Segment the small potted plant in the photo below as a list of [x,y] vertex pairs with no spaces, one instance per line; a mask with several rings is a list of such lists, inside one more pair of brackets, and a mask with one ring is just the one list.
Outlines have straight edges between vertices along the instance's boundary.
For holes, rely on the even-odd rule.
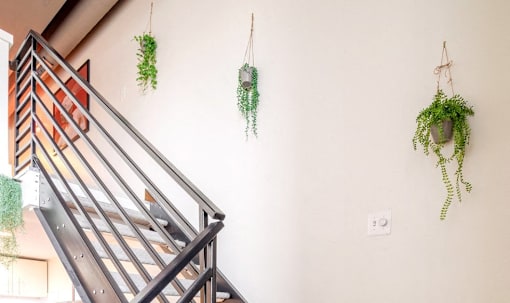
[[157,86],[157,75],[158,71],[156,67],[156,53],[157,45],[156,41],[154,37],[151,33],[146,33],[133,37],[139,44],[137,55],[138,60],[137,69],[138,67],[137,78],[138,84],[142,91],[146,92],[148,88],[155,90]]
[[151,2],[149,21],[149,32],[134,37],[135,41],[139,44],[138,50],[136,55],[138,60],[137,68],[138,70],[136,79],[140,88],[144,94],[148,88],[155,90],[157,86],[157,77],[158,71],[156,65],[157,59],[156,57],[157,43],[155,38],[152,34],[152,22],[153,2]]
[[[413,139],[413,146],[416,151],[418,143],[423,146],[424,153],[428,156],[431,150],[438,158],[437,165],[441,168],[442,179],[447,191],[447,196],[444,202],[441,210],[440,219],[444,221],[455,192],[459,201],[462,201],[461,192],[461,184],[463,184],[467,192],[471,191],[472,187],[470,183],[465,181],[463,175],[463,164],[467,146],[469,143],[471,131],[468,121],[468,117],[474,115],[472,107],[467,105],[466,101],[458,94],[448,97],[442,90],[438,89],[431,104],[420,112],[416,119],[417,127]],[[446,164],[453,160],[457,161],[455,191],[447,172]],[[454,145],[452,156],[447,156],[442,152],[445,145],[449,140],[449,134],[453,135]],[[435,138],[431,140],[433,132]]]
[[238,69],[237,105],[240,112],[246,122],[245,133],[247,140],[251,129],[251,133],[256,137],[258,136],[257,127],[257,117],[259,101],[258,80],[258,71],[254,63],[253,42],[254,20],[254,16],[252,13],[251,20],[251,27],[250,34],[242,66]]
[[258,82],[258,72],[256,67],[250,66],[246,63],[239,69],[237,94],[238,102],[238,108],[242,115],[246,121],[245,133],[247,138],[251,127],[252,134],[257,136],[257,114],[259,101]]
[[13,179],[3,175],[0,175],[0,255],[0,264],[8,266],[16,259],[18,248],[15,233],[17,230],[23,226],[22,204],[21,187],[19,183]]

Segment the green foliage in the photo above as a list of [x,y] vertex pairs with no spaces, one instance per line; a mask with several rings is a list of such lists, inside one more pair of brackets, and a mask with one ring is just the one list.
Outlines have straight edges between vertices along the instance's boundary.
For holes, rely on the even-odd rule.
[[[467,192],[471,191],[472,185],[464,180],[463,173],[463,164],[466,147],[469,143],[471,131],[466,117],[474,115],[472,107],[468,106],[465,100],[459,95],[448,98],[442,90],[438,90],[431,105],[420,112],[416,119],[417,127],[413,139],[413,146],[416,151],[418,143],[423,146],[424,153],[428,155],[431,150],[438,158],[437,165],[441,168],[442,179],[447,191],[447,196],[441,210],[440,219],[444,221],[455,192],[459,202],[462,201],[460,186],[461,182]],[[446,143],[444,139],[444,134],[441,126],[444,120],[451,120],[453,124],[454,152],[449,158],[443,154],[442,150]],[[455,191],[448,175],[446,167],[447,163],[455,159],[457,163]],[[430,129],[432,125],[436,125],[440,131],[440,142],[436,143],[431,140]]]
[[[237,93],[238,105],[239,110],[246,121],[246,125],[245,132],[247,138],[248,138],[250,127],[253,134],[256,138],[258,136],[257,127],[257,114],[259,101],[258,82],[258,70],[254,67],[250,67],[246,62],[239,70]],[[252,83],[250,87],[244,88],[242,85],[241,75],[241,71],[245,70],[249,70],[251,68],[252,79]]]
[[15,231],[23,226],[22,206],[21,187],[19,183],[8,177],[0,175],[0,231],[10,235],[0,237],[0,264],[9,265],[15,260],[17,253],[17,244],[15,236]]
[[138,84],[142,89],[144,94],[149,87],[155,90],[157,85],[157,75],[158,71],[156,67],[156,54],[157,44],[155,38],[150,34],[144,34],[139,36],[135,36],[134,38],[139,44],[139,46],[137,54],[138,62],[137,66],[138,70],[137,77]]

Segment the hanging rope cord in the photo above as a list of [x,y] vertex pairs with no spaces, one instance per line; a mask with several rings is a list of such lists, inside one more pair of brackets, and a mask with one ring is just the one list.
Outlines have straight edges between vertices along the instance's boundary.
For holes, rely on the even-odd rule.
[[248,65],[255,66],[254,61],[253,42],[254,20],[254,15],[252,12],[251,21],[251,28],[250,35],[246,49],[243,61],[243,66],[246,62]]
[[[444,70],[445,77],[447,80],[447,82],[450,86],[452,93],[452,95],[455,95],[451,73],[450,67],[452,66],[453,62],[454,61],[449,60],[448,54],[446,46],[446,41],[443,42],[443,46],[440,65],[435,68],[433,73],[438,75],[437,86],[437,91],[439,91],[440,87],[440,83],[442,71]],[[446,62],[444,63],[443,64],[445,58]]]
[[153,8],[153,4],[155,3],[151,2],[151,4],[149,16],[149,20],[145,27],[145,30],[149,29],[148,35],[152,36],[152,22]]
[[150,14],[149,21],[149,35],[152,35],[152,22],[153,6],[153,2],[151,2]]

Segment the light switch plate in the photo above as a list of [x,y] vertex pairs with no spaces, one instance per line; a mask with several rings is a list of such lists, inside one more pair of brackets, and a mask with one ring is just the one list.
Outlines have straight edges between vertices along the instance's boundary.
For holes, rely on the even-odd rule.
[[371,236],[382,235],[388,235],[391,233],[392,217],[391,210],[386,210],[374,213],[368,214],[367,229],[367,235]]

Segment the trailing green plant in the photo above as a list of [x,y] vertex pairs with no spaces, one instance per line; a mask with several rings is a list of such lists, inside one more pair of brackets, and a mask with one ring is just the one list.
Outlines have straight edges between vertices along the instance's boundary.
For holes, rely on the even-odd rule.
[[137,75],[138,75],[137,79],[139,85],[144,93],[146,92],[149,87],[155,90],[157,86],[157,75],[158,71],[156,67],[156,55],[157,43],[155,39],[151,33],[145,33],[133,38],[139,43],[139,47],[137,53],[138,62],[137,66],[138,70]]
[[[466,191],[470,192],[472,188],[471,184],[464,180],[463,171],[463,166],[466,148],[470,141],[471,129],[468,122],[468,117],[474,115],[474,111],[461,96],[457,94],[449,98],[443,91],[438,89],[430,106],[422,110],[416,118],[417,126],[412,142],[416,151],[418,143],[423,146],[423,151],[428,156],[431,150],[438,158],[437,166],[441,168],[442,179],[447,191],[447,195],[440,213],[440,219],[445,220],[448,209],[452,202],[455,192],[460,203],[462,201],[461,190],[461,184],[464,185]],[[442,127],[443,121],[452,120],[454,145],[452,156],[444,156],[443,149],[446,143],[444,132]],[[449,176],[445,165],[455,159],[457,163],[457,168],[455,172],[455,191]],[[439,135],[440,139],[437,143],[431,140],[430,130],[432,126],[436,126],[439,131]]]
[[21,188],[20,184],[11,178],[1,175],[0,176],[0,232],[2,232],[2,236],[0,238],[0,264],[8,266],[15,260],[18,252],[18,247],[15,235],[16,231],[23,226],[22,203]]
[[[247,138],[250,131],[257,137],[257,116],[259,100],[258,83],[258,72],[256,68],[245,63],[239,70],[238,80],[237,95],[238,103],[237,103],[239,110],[246,121],[246,125],[245,132]],[[243,82],[241,76],[242,72],[247,72],[251,73],[251,85],[247,86],[243,86]]]

